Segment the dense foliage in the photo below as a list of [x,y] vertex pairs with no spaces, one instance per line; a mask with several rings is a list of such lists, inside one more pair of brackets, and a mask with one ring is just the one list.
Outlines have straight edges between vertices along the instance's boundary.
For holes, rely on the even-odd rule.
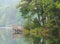
[[60,44],[59,40],[60,42],[60,0],[21,0],[21,1],[18,7],[19,7],[21,14],[22,12],[22,16],[24,19],[28,19],[24,26],[24,35],[27,39],[28,37],[27,41],[30,37],[30,40],[32,40],[32,43],[35,44]]

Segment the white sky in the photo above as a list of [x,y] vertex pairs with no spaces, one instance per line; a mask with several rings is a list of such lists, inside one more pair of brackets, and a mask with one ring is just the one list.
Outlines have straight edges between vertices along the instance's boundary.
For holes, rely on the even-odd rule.
[[[0,0],[0,26],[2,26],[6,24],[6,25],[10,25],[16,22],[15,16],[16,17],[15,15],[18,14],[16,15],[20,14],[16,8],[16,6],[17,6],[19,2],[18,1],[20,0]],[[20,24],[22,23],[20,22],[19,22]],[[18,21],[18,18],[17,19]],[[21,18],[20,19],[21,21]]]

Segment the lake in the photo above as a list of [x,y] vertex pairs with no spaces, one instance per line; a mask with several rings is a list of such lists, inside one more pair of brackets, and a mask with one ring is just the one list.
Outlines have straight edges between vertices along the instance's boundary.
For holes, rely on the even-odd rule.
[[10,28],[11,29],[7,28],[8,29],[4,28],[0,28],[0,44],[26,44],[23,36],[21,36],[18,38],[14,38],[12,33],[12,29]]

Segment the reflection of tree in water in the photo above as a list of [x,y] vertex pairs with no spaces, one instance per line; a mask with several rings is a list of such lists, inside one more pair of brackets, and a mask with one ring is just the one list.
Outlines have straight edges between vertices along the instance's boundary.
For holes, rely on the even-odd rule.
[[13,38],[19,38],[22,34],[22,27],[15,25],[14,25],[12,29],[14,30],[12,30],[13,34]]

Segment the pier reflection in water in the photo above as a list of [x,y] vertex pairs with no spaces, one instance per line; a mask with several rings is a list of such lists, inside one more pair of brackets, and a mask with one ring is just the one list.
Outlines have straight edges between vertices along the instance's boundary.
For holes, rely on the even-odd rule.
[[23,36],[22,35],[18,37],[17,36],[19,35],[16,36],[17,38],[14,37],[12,33],[12,29],[10,28],[11,29],[7,28],[9,29],[4,28],[0,28],[0,44],[26,44]]

